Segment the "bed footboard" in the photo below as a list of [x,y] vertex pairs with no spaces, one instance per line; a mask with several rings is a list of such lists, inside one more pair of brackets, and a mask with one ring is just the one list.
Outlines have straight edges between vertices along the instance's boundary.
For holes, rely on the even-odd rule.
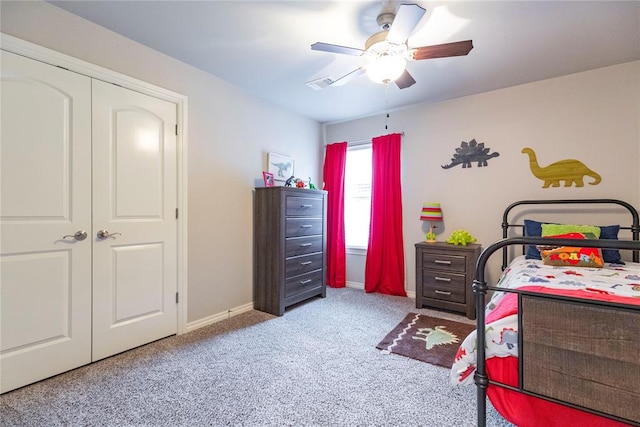
[[[487,387],[491,384],[640,427],[638,404],[640,397],[640,307],[632,305],[549,294],[540,294],[524,290],[500,288],[486,285],[485,268],[490,255],[510,245],[548,245],[551,239],[536,237],[514,237],[501,240],[487,247],[478,258],[473,288],[476,300],[477,331],[484,331],[485,319],[485,298],[488,290],[517,293],[520,308],[518,346],[521,352],[519,359],[519,386],[515,387],[492,381],[487,375],[485,358],[486,338],[484,333],[477,333],[477,364],[474,378],[477,388],[478,426],[486,426],[486,407]],[[618,249],[640,251],[640,241],[591,240],[588,247]],[[585,240],[552,239],[556,246],[582,246]]]
[[524,390],[632,421],[640,423],[640,358],[640,311],[620,307],[602,306],[592,303],[564,302],[538,295],[521,295],[521,323],[522,347],[520,372],[522,376],[521,384]]

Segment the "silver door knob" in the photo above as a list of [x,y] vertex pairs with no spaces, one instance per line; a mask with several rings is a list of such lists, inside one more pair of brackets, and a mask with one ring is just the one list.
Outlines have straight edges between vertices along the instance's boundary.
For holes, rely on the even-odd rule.
[[107,232],[109,231],[102,229],[104,230],[99,230],[97,233],[97,237],[100,239],[106,239],[110,237],[113,237],[117,235],[121,235],[121,233],[117,232],[113,233]]
[[63,239],[72,238],[78,241],[81,241],[86,239],[87,237],[87,233],[83,230],[79,230],[81,231],[77,231],[74,235],[67,235],[63,236]]

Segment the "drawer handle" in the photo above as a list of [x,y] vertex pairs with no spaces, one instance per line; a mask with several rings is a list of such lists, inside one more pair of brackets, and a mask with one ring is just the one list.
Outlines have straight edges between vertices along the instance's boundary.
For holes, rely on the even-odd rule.
[[438,294],[447,295],[451,295],[451,292],[443,291],[439,290],[435,290],[435,293]]
[[446,278],[440,277],[435,276],[434,279],[437,281],[447,282],[451,282],[451,279],[450,278]]
[[303,204],[299,207],[304,208],[310,208],[314,206],[310,204],[309,204]]
[[304,262],[300,262],[300,265],[304,265],[303,266],[312,264],[312,261],[306,261]]
[[311,243],[304,243],[300,244],[300,247],[308,247],[314,245]]
[[438,259],[434,260],[435,264],[450,265],[451,265],[451,261],[437,260]]
[[310,279],[305,279],[307,280],[302,280],[299,282],[303,285],[307,284],[313,281]]
[[306,225],[300,225],[300,228],[310,228],[313,226],[309,224],[304,224]]

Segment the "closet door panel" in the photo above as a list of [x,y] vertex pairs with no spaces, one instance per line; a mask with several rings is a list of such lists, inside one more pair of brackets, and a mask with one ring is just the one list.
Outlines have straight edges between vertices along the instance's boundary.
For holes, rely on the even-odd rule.
[[115,128],[111,156],[113,160],[111,175],[116,181],[112,194],[114,198],[112,206],[116,209],[111,218],[126,219],[130,218],[151,219],[160,220],[163,214],[162,207],[164,185],[163,178],[164,121],[148,111],[121,110],[112,112]]
[[163,282],[162,271],[154,267],[162,264],[163,249],[162,244],[153,243],[141,245],[132,245],[112,248],[114,257],[115,271],[113,286],[114,299],[113,303],[114,313],[114,326],[134,319],[161,314],[163,309]]
[[7,52],[2,51],[0,59],[2,63],[0,87],[1,94],[0,181],[0,348],[0,391],[5,392],[91,362],[91,237],[83,238],[83,232],[91,233],[91,100],[91,82],[89,78]]

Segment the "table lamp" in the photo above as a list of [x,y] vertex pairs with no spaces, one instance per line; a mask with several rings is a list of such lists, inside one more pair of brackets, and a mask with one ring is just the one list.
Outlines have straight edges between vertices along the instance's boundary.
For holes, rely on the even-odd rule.
[[441,208],[440,203],[436,203],[424,202],[421,213],[420,220],[425,221],[430,221],[430,229],[426,236],[426,242],[436,242],[436,236],[433,230],[437,227],[432,222],[439,221],[443,221],[443,217]]

